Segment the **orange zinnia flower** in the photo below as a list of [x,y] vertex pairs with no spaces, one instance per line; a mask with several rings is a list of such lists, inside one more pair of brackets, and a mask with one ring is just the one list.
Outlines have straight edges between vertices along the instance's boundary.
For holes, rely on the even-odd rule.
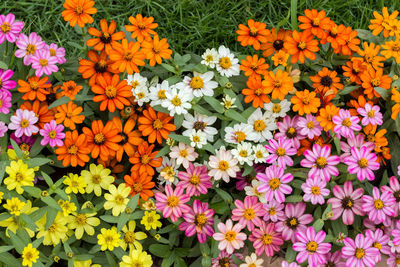
[[369,43],[365,42],[363,44],[364,49],[363,51],[360,47],[358,50],[358,54],[363,58],[358,58],[356,57],[351,59],[361,59],[367,66],[371,66],[372,67],[376,70],[382,67],[383,67],[384,63],[380,61],[385,61],[385,58],[381,56],[378,56],[380,50],[380,46],[373,43],[367,44]]
[[349,109],[350,114],[353,116],[358,116],[359,114],[357,111],[358,108],[364,108],[366,103],[368,103],[372,106],[374,106],[374,102],[370,100],[367,101],[364,96],[365,95],[359,95],[357,99],[358,100],[351,99],[347,104],[347,106],[351,107],[353,107]]
[[342,45],[335,49],[334,48],[334,53],[348,56],[352,55],[353,52],[357,52],[359,49],[360,39],[356,38],[358,34],[358,32],[350,27],[346,27],[346,28],[343,33],[343,36],[345,36],[345,41],[346,41],[345,45]]
[[29,100],[33,101],[33,100],[37,99],[41,101],[46,101],[46,95],[50,94],[49,93],[48,88],[52,87],[51,86],[51,83],[47,83],[48,79],[46,76],[42,78],[35,76],[31,76],[33,77],[28,77],[28,81],[27,82],[23,80],[18,80],[18,85],[20,86],[18,89],[19,92],[24,93],[22,97],[23,100]]
[[315,144],[319,144],[321,147],[326,146],[327,146],[332,149],[332,145],[328,143],[327,145],[324,140],[320,135],[319,137],[315,137],[312,139],[311,140],[307,138],[300,140],[300,143],[301,145],[297,152],[297,155],[300,156],[304,155],[304,152],[307,150],[311,150],[313,145]]
[[128,119],[123,126],[122,123],[121,119],[117,116],[115,116],[112,121],[114,125],[118,130],[118,134],[122,137],[122,139],[119,143],[120,147],[117,151],[116,154],[116,158],[119,162],[123,159],[122,158],[124,151],[129,157],[133,155],[135,151],[135,147],[142,143],[144,141],[141,137],[141,133],[137,130],[133,130],[136,124],[134,120],[132,119]]
[[266,92],[267,94],[272,92],[272,99],[276,99],[283,100],[286,95],[293,89],[293,83],[292,79],[288,73],[279,69],[277,69],[276,74],[272,71],[269,71],[268,75],[264,76],[265,80],[262,83],[265,88],[266,88]]
[[387,132],[387,130],[386,129],[382,129],[378,131],[377,130],[377,125],[373,125],[369,124],[363,128],[363,131],[366,137],[366,141],[371,142],[373,142],[375,145],[375,151],[379,150],[379,148],[384,147],[388,145],[388,141],[386,137],[384,136]]
[[154,192],[150,189],[154,188],[155,184],[156,183],[152,182],[152,177],[147,175],[147,173],[144,173],[140,174],[137,172],[131,172],[131,175],[125,175],[124,179],[127,186],[131,188],[131,192],[130,195],[133,196],[137,194],[140,194],[140,198],[147,202],[148,198],[154,196]]
[[322,10],[318,12],[317,10],[313,9],[311,10],[307,9],[304,11],[305,15],[306,16],[300,16],[299,15],[298,20],[303,23],[299,25],[300,29],[304,30],[304,33],[308,34],[310,33],[315,36],[321,39],[325,37],[328,33],[326,31],[330,29],[330,18],[326,17],[326,11]]
[[264,87],[260,76],[256,76],[254,77],[250,77],[246,83],[248,88],[242,89],[242,93],[245,97],[243,102],[248,103],[252,102],[253,107],[256,108],[260,107],[262,108],[264,107],[264,103],[268,103],[270,102],[270,98],[268,97],[266,88]]
[[239,35],[237,39],[241,44],[242,46],[246,46],[251,45],[258,51],[261,47],[261,43],[265,43],[267,41],[267,37],[270,33],[270,32],[267,28],[266,30],[266,25],[265,23],[257,22],[252,19],[248,20],[248,27],[242,24],[239,24],[239,28],[240,29],[235,32]]
[[370,20],[371,24],[370,26],[369,24],[369,29],[372,30],[372,34],[376,36],[380,34],[383,30],[383,33],[384,37],[389,37],[390,30],[387,26],[388,22],[394,20],[395,20],[399,13],[396,9],[392,14],[389,15],[387,7],[383,7],[382,11],[382,15],[377,12],[378,11],[374,11],[373,14],[375,18]]
[[281,51],[281,50],[286,52],[286,49],[284,48],[284,44],[286,41],[287,36],[291,34],[290,30],[279,29],[278,33],[275,28],[271,28],[271,32],[268,36],[267,34],[267,39],[265,43],[261,44],[261,50],[263,50],[263,55],[264,57],[268,57],[274,53],[275,52]]
[[329,69],[325,67],[314,76],[310,76],[310,79],[313,83],[314,81],[313,86],[315,89],[315,91],[323,96],[330,95],[332,95],[332,98],[335,97],[338,92],[338,90],[342,90],[344,88],[343,84],[340,83],[340,77],[337,77],[337,72],[328,70]]
[[56,107],[56,111],[55,118],[56,122],[59,124],[63,123],[64,126],[70,128],[71,130],[75,130],[76,129],[76,125],[74,124],[80,124],[84,121],[85,117],[84,115],[79,115],[82,113],[83,109],[82,107],[79,107],[71,101],[66,104],[62,104],[62,105]]
[[110,51],[109,58],[114,61],[111,66],[113,69],[117,70],[121,73],[125,71],[125,69],[128,74],[132,74],[134,72],[139,72],[138,66],[144,66],[145,64],[143,60],[147,56],[143,52],[139,51],[140,47],[140,42],[130,42],[126,39],[122,39],[122,44],[117,43],[114,50]]
[[346,62],[346,66],[343,65],[342,68],[344,72],[343,75],[347,77],[349,77],[350,81],[355,83],[359,85],[362,83],[360,77],[361,73],[365,71],[367,68],[366,66],[362,64],[362,61],[358,59],[354,59]]
[[139,117],[138,122],[139,126],[138,128],[141,132],[143,136],[148,136],[148,142],[153,144],[156,140],[160,144],[162,143],[163,139],[167,139],[170,132],[176,130],[176,126],[172,123],[168,123],[174,118],[163,112],[156,112],[152,107],[148,107],[148,109],[144,110],[143,115]]
[[32,102],[27,101],[23,103],[20,107],[20,109],[33,111],[38,119],[37,125],[41,130],[44,126],[44,125],[54,119],[54,113],[53,111],[48,109],[49,106],[48,106],[47,102],[42,102],[38,100],[36,100]]
[[281,66],[285,67],[287,66],[287,62],[290,55],[282,50],[280,50],[271,57],[271,59],[274,63],[274,66],[283,65]]
[[136,18],[132,16],[129,17],[129,22],[133,25],[125,25],[125,29],[129,32],[132,32],[131,38],[135,39],[136,38],[139,43],[143,42],[143,40],[147,40],[151,38],[150,34],[154,35],[158,34],[153,30],[159,25],[157,23],[153,23],[154,19],[153,17],[142,17],[142,15],[137,13]]
[[392,79],[387,75],[383,75],[383,69],[379,68],[376,72],[373,68],[370,67],[365,71],[361,74],[362,87],[364,88],[364,94],[370,99],[371,99],[375,96],[376,97],[381,97],[379,93],[373,88],[377,87],[380,87],[385,89],[389,89],[391,85],[392,81]]
[[316,60],[316,56],[314,53],[319,51],[318,44],[317,40],[313,39],[313,35],[309,33],[299,32],[295,30],[292,34],[292,36],[288,36],[286,41],[284,45],[285,49],[287,49],[288,53],[292,55],[291,63],[295,63],[299,61],[304,64],[305,58],[312,60]]
[[74,130],[73,132],[69,131],[66,132],[63,146],[56,149],[55,153],[57,154],[57,160],[62,160],[62,163],[65,167],[71,164],[71,166],[75,167],[78,165],[83,167],[87,161],[88,163],[91,158],[87,155],[91,152],[87,146],[86,138],[84,134],[78,135],[78,131]]
[[94,19],[90,16],[97,12],[97,9],[93,7],[95,2],[91,0],[65,0],[63,6],[65,10],[61,13],[65,21],[69,21],[71,26],[74,27],[77,23],[79,27],[83,28],[86,23],[93,23]]
[[332,48],[337,49],[342,45],[345,45],[346,43],[345,39],[347,38],[346,34],[344,34],[344,32],[346,28],[343,24],[339,25],[338,25],[332,21],[330,21],[330,26],[327,33],[326,38],[321,39],[319,43],[324,44],[328,42],[331,44]]
[[149,176],[153,176],[155,172],[153,168],[156,168],[161,166],[162,160],[161,158],[155,158],[156,154],[157,156],[158,151],[153,152],[154,146],[154,144],[150,145],[146,142],[144,142],[138,146],[138,149],[133,156],[129,158],[130,163],[134,164],[131,169],[131,172],[139,172],[139,174],[147,173]]
[[97,76],[107,72],[114,72],[111,66],[112,61],[108,60],[107,55],[104,50],[100,54],[100,56],[97,51],[91,50],[89,52],[88,50],[88,55],[89,59],[81,59],[79,62],[78,72],[81,73],[83,78],[85,79],[89,79],[89,86],[91,86],[95,83]]
[[119,75],[117,74],[112,75],[108,73],[104,73],[106,74],[97,76],[96,84],[91,87],[91,89],[96,95],[93,99],[94,102],[101,102],[100,106],[100,110],[103,111],[107,109],[111,112],[114,112],[116,108],[120,110],[124,108],[125,105],[131,104],[127,98],[132,95],[131,88],[127,83],[126,80],[119,81]]
[[142,48],[142,52],[146,55],[146,59],[149,59],[149,62],[150,66],[155,66],[156,63],[160,64],[162,63],[162,59],[167,59],[171,58],[172,50],[167,48],[169,47],[166,37],[160,40],[159,39],[158,35],[157,35],[151,40],[146,40],[141,44]]
[[72,80],[70,81],[64,82],[62,86],[61,87],[62,91],[60,93],[61,96],[65,96],[71,98],[69,99],[74,100],[77,93],[82,90],[83,87],[79,85],[78,85],[73,81]]
[[326,132],[334,128],[335,125],[332,120],[333,116],[334,116],[338,115],[340,108],[339,108],[332,104],[331,104],[319,109],[319,114],[316,118],[316,120],[320,122],[321,127],[323,127]]
[[86,41],[87,46],[92,47],[96,50],[99,51],[105,50],[108,53],[114,47],[118,40],[122,40],[125,36],[125,33],[121,31],[115,33],[116,27],[116,23],[113,19],[109,25],[105,19],[102,19],[100,22],[101,31],[93,27],[88,28],[88,33],[98,38],[92,38]]
[[320,99],[316,97],[316,93],[314,92],[309,92],[309,90],[306,90],[302,91],[297,91],[295,95],[291,99],[291,103],[295,105],[292,108],[294,112],[298,112],[299,115],[309,114],[312,113],[316,113],[318,110],[318,108],[321,104]]
[[112,121],[108,121],[105,126],[101,120],[96,120],[92,122],[91,128],[85,127],[82,129],[85,134],[87,138],[88,146],[91,151],[92,158],[96,158],[100,157],[104,161],[108,160],[109,156],[115,155],[115,152],[119,150],[120,146],[119,143],[122,139],[122,137]]
[[397,117],[400,112],[400,92],[397,90],[393,89],[391,98],[396,104],[392,107],[392,111],[391,118],[394,120],[396,120]]
[[248,56],[247,55],[246,60],[242,60],[241,63],[240,69],[243,71],[245,76],[253,76],[266,75],[268,72],[269,65],[266,63],[264,58],[259,59],[257,55],[252,55],[254,56]]
[[122,118],[132,118],[136,123],[138,116],[138,114],[134,111],[138,111],[142,109],[144,107],[137,106],[137,104],[134,97],[133,96],[128,98],[130,105],[124,107],[124,109],[120,111],[120,114]]

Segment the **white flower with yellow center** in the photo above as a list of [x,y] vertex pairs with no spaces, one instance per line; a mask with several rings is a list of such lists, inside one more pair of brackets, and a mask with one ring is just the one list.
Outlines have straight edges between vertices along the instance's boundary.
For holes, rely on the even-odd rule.
[[205,54],[204,52],[202,56],[203,60],[202,59],[201,64],[205,65],[211,68],[215,68],[216,64],[218,64],[219,60],[219,56],[218,51],[214,48],[210,48],[212,49],[206,49]]
[[277,127],[273,117],[269,116],[269,114],[267,113],[263,114],[260,108],[257,108],[253,113],[248,119],[248,123],[252,128],[252,132],[256,134],[255,142],[259,143],[273,138],[272,134],[271,130],[272,131],[278,128]]
[[194,112],[194,116],[189,113],[185,114],[184,119],[182,126],[188,130],[183,131],[183,135],[189,137],[191,134],[193,129],[205,133],[207,140],[211,142],[213,141],[213,137],[218,133],[217,129],[213,127],[211,127],[215,122],[217,118],[218,117],[212,116],[208,116],[200,114],[196,112]]
[[205,145],[207,144],[207,140],[206,135],[205,133],[199,130],[197,131],[194,129],[193,129],[189,137],[191,141],[191,146],[193,147],[202,148],[204,144]]
[[104,209],[108,210],[112,208],[112,214],[113,216],[117,216],[124,211],[129,201],[128,197],[131,191],[130,187],[126,186],[124,182],[117,187],[116,189],[115,185],[110,185],[109,188],[109,192],[111,193],[106,193],[103,197],[107,200],[104,204]]
[[168,109],[170,113],[169,112],[170,116],[174,116],[176,114],[178,115],[183,114],[187,114],[189,109],[191,108],[191,103],[189,102],[193,99],[193,95],[190,91],[184,90],[179,90],[175,87],[174,87],[168,92],[166,92],[166,100],[162,102],[162,106]]
[[185,76],[183,82],[177,84],[177,87],[181,89],[186,89],[192,92],[195,97],[209,96],[213,96],[214,94],[214,89],[218,87],[218,83],[212,80],[215,74],[211,71],[209,71],[203,74],[195,72],[193,73],[193,77]]
[[239,60],[236,58],[234,56],[229,49],[224,46],[220,46],[218,50],[219,58],[218,62],[216,66],[217,71],[222,75],[228,77],[235,76],[239,75],[240,71],[240,65],[238,64]]
[[222,99],[221,105],[222,105],[226,110],[231,109],[238,107],[235,105],[236,98],[232,98],[228,95],[225,95]]
[[150,101],[148,88],[146,87],[140,87],[138,88],[132,89],[132,93],[135,98],[135,100],[139,106],[143,106],[145,104]]
[[224,139],[227,143],[238,144],[244,141],[253,141],[257,138],[256,134],[252,132],[252,128],[250,125],[243,123],[239,123],[241,124],[236,124],[231,127],[226,127],[225,130],[225,135]]
[[225,147],[221,147],[217,152],[215,156],[210,156],[208,164],[212,170],[208,171],[210,176],[217,180],[223,179],[227,184],[230,180],[230,177],[235,178],[237,174],[240,169],[237,165],[239,161],[233,157],[231,151],[226,151]]
[[245,163],[250,166],[254,165],[253,164],[254,156],[252,146],[254,146],[250,143],[244,142],[242,142],[238,144],[236,149],[232,149],[231,152],[234,158],[238,160],[241,165],[244,165]]
[[238,267],[260,267],[264,266],[263,264],[264,260],[261,258],[257,258],[256,254],[254,253],[253,252],[250,256],[246,256],[245,261],[245,263],[243,263]]
[[261,182],[259,180],[255,179],[251,181],[251,186],[246,186],[244,189],[247,196],[254,196],[258,197],[260,202],[265,203],[267,202],[265,197],[265,193],[262,193],[258,192],[257,188],[261,185]]
[[270,155],[269,154],[267,150],[264,145],[260,144],[257,145],[253,147],[254,155],[254,162],[257,163],[265,163],[266,161],[266,157]]
[[136,89],[149,86],[148,85],[148,80],[147,78],[142,76],[138,73],[136,73],[132,75],[128,75],[126,80],[128,84],[132,87],[132,92]]
[[161,185],[165,182],[168,184],[175,184],[179,181],[176,178],[178,172],[175,159],[163,156],[162,158],[162,162],[161,166],[156,168],[158,174],[159,173],[160,174],[158,178],[160,182]]
[[275,103],[271,102],[264,105],[264,108],[266,112],[275,118],[282,117],[282,118],[285,117],[287,112],[291,110],[290,109],[291,104],[288,100],[284,99],[284,100]]
[[157,105],[161,105],[163,101],[165,101],[167,97],[166,96],[166,92],[169,92],[170,90],[169,84],[166,80],[161,83],[162,84],[158,84],[155,86],[151,86],[149,89],[150,93],[149,94],[149,99],[151,100],[150,105],[153,107]]

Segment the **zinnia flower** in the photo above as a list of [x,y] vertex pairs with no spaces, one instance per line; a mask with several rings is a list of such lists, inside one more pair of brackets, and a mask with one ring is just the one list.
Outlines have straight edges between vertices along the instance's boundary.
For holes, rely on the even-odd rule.
[[271,201],[274,199],[280,203],[285,203],[285,194],[289,194],[292,192],[292,188],[287,184],[293,180],[293,175],[289,173],[284,174],[284,168],[282,167],[272,165],[265,169],[265,173],[258,173],[257,178],[262,184],[256,189],[261,193],[265,192],[265,198],[267,201]]
[[44,137],[41,142],[41,146],[42,144],[44,146],[48,144],[52,147],[59,146],[60,148],[63,144],[63,140],[65,136],[65,133],[63,133],[64,127],[63,125],[57,125],[56,121],[54,120],[53,120],[48,123],[45,124],[43,129],[40,130],[40,134]]
[[43,49],[37,51],[35,55],[33,55],[30,59],[31,64],[32,62],[32,68],[36,69],[35,74],[35,75],[39,77],[43,75],[43,74],[50,75],[54,72],[58,72],[58,67],[55,65],[59,62],[58,61],[55,57],[51,57],[50,55],[50,51]]
[[117,26],[116,21],[112,20],[109,25],[105,19],[100,19],[100,25],[101,31],[91,26],[88,30],[89,34],[95,37],[90,39],[86,41],[87,46],[92,47],[97,51],[101,51],[105,50],[109,54],[111,50],[119,40],[121,40],[125,37],[125,33],[121,31],[115,32]]
[[10,121],[11,119],[11,123],[7,126],[11,130],[17,130],[15,131],[15,135],[16,137],[20,137],[23,135],[30,136],[37,133],[39,130],[38,126],[33,125],[37,123],[38,119],[33,111],[19,109],[16,111],[16,115],[11,116]]
[[125,29],[129,32],[132,32],[131,37],[133,39],[137,39],[138,42],[142,44],[143,40],[147,40],[151,38],[150,34],[154,35],[158,34],[153,30],[158,26],[158,24],[153,22],[155,18],[151,17],[144,17],[140,14],[137,14],[136,17],[130,16],[129,18],[129,22],[133,25],[125,25]]
[[317,137],[321,135],[322,128],[319,123],[313,115],[307,113],[306,118],[302,117],[299,117],[297,124],[297,125],[300,129],[300,134],[306,136],[310,139]]
[[377,157],[376,154],[370,152],[367,147],[363,146],[359,149],[352,146],[350,155],[344,158],[343,162],[348,165],[348,169],[349,173],[353,174],[357,174],[357,178],[361,181],[366,179],[371,181],[375,179],[374,170],[378,170],[380,165],[377,161]]
[[263,255],[264,251],[268,257],[272,257],[274,255],[275,251],[279,251],[281,246],[284,242],[281,237],[281,233],[277,232],[274,223],[267,224],[262,221],[260,227],[250,231],[252,232],[248,239],[253,243],[253,247],[255,248],[255,252],[257,256]]
[[93,7],[96,1],[88,0],[65,0],[63,5],[64,9],[61,14],[65,21],[70,22],[70,26],[74,28],[77,23],[80,28],[83,28],[86,23],[92,24],[94,20],[91,16],[97,12],[97,9]]
[[233,158],[233,156],[230,150],[226,151],[225,147],[221,147],[218,151],[215,156],[213,155],[209,157],[208,165],[209,165],[211,169],[208,174],[216,180],[220,180],[222,178],[227,184],[232,176],[232,178],[236,177],[236,173],[241,169],[237,166],[238,160]]
[[158,35],[154,35],[153,39],[145,40],[145,41],[141,43],[142,50],[141,51],[146,55],[146,59],[149,59],[149,65],[154,67],[156,63],[161,64],[162,63],[162,59],[167,59],[171,58],[172,50],[168,48],[169,46],[166,38],[164,38],[160,40]]
[[247,227],[249,231],[253,231],[256,226],[261,227],[262,221],[260,218],[266,214],[266,212],[263,208],[262,203],[258,202],[258,198],[254,196],[246,196],[243,202],[240,200],[235,200],[234,204],[235,204],[236,208],[232,211],[232,215],[231,219],[234,221],[239,221],[240,224]]
[[293,165],[293,161],[291,157],[290,156],[296,155],[297,149],[292,147],[292,143],[289,139],[279,138],[277,142],[274,138],[269,140],[269,145],[265,145],[267,149],[270,154],[266,159],[266,162],[270,164],[277,164],[279,167],[284,168],[287,166],[291,166]]
[[169,133],[176,130],[176,126],[169,122],[174,118],[163,112],[157,112],[151,107],[147,107],[149,108],[143,111],[143,116],[140,116],[138,120],[139,126],[138,128],[141,132],[143,136],[148,136],[148,142],[153,144],[156,140],[160,145],[164,139],[168,139]]
[[371,124],[372,125],[382,125],[383,121],[382,119],[383,117],[382,113],[380,113],[380,107],[376,105],[372,106],[368,103],[366,103],[363,109],[362,107],[361,107],[357,109],[357,111],[363,118],[360,123],[364,126]]
[[88,148],[85,134],[81,134],[79,135],[77,129],[72,132],[70,131],[66,132],[64,143],[62,147],[57,148],[56,152],[57,156],[57,160],[62,160],[63,166],[67,166],[71,164],[72,167],[76,167],[78,165],[83,167],[87,161],[88,163],[91,158],[87,155],[92,151]]
[[379,254],[379,250],[373,246],[373,241],[370,237],[366,237],[362,234],[358,234],[354,240],[348,237],[344,238],[344,245],[345,245],[342,249],[342,256],[346,261],[346,266],[362,266],[371,267],[375,266]]
[[239,223],[233,225],[232,220],[228,219],[225,224],[220,222],[217,226],[219,233],[213,233],[213,238],[217,241],[219,241],[218,248],[220,250],[226,250],[227,254],[232,254],[235,250],[239,249],[244,246],[244,240],[246,240],[246,234],[241,232],[243,226]]
[[391,217],[395,214],[393,206],[397,202],[393,195],[391,191],[385,191],[381,194],[378,188],[374,187],[372,192],[372,196],[364,195],[362,198],[364,202],[362,205],[362,211],[368,214],[370,220],[376,224],[382,223],[386,220],[387,216]]
[[186,193],[190,196],[199,196],[207,193],[208,189],[212,187],[212,182],[210,182],[211,177],[208,174],[208,170],[206,165],[195,166],[190,162],[188,167],[185,172],[181,171],[177,174],[180,181],[177,186],[181,186],[186,189]]
[[20,33],[24,26],[24,22],[20,21],[15,21],[15,15],[11,13],[10,13],[6,15],[0,15],[0,44],[1,44],[7,39],[8,42],[13,43],[16,41]]
[[303,199],[307,202],[310,201],[313,205],[317,205],[317,203],[321,205],[325,203],[325,201],[324,197],[328,196],[330,192],[330,190],[326,188],[326,182],[318,177],[317,176],[313,178],[310,177],[306,179],[306,182],[301,185],[301,187],[304,193]]
[[[16,44],[18,48],[15,52],[15,56],[18,58],[23,58],[23,62],[27,67],[30,63],[31,65],[31,60],[32,56],[36,55],[37,51],[42,50],[43,50],[44,46],[45,46],[45,42],[43,42],[41,37],[34,32],[32,32],[29,36],[29,37],[22,33],[19,36],[16,42]],[[38,75],[36,76],[40,76],[42,75]]]
[[171,186],[167,184],[165,187],[165,194],[160,192],[155,194],[156,204],[157,209],[163,212],[163,218],[170,218],[172,222],[176,222],[180,218],[181,218],[183,214],[190,212],[190,208],[186,203],[191,199],[189,195],[183,193],[184,189],[182,186],[177,186],[174,191]]
[[149,146],[148,142],[143,142],[138,146],[137,150],[134,155],[129,158],[130,163],[134,164],[131,169],[132,172],[137,171],[141,174],[146,172],[148,175],[153,176],[155,172],[153,168],[156,168],[162,165],[161,164],[162,159],[158,157],[159,158],[155,158],[159,151],[153,151],[154,147],[154,144],[153,144]]
[[339,139],[342,136],[346,138],[354,138],[354,131],[360,131],[362,127],[358,124],[360,120],[357,116],[351,116],[350,111],[348,110],[341,109],[338,115],[334,116],[332,119],[333,123],[337,125],[334,128],[334,132],[338,135]]
[[121,44],[116,42],[114,49],[110,51],[109,56],[113,62],[111,66],[114,70],[118,70],[121,73],[125,71],[129,74],[131,74],[134,72],[139,72],[138,66],[143,66],[145,65],[144,61],[145,55],[140,49],[140,43],[131,41],[129,43],[127,39],[123,39]]

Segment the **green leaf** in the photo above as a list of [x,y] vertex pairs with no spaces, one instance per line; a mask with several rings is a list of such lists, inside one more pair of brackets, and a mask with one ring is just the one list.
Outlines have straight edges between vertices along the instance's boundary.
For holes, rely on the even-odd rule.
[[291,18],[291,22],[292,30],[297,29],[297,20],[298,22],[297,13],[297,5],[298,1],[296,0],[291,0],[290,12]]
[[303,197],[299,195],[291,195],[285,198],[287,199],[285,200],[286,202],[295,203],[303,201]]
[[218,100],[212,97],[208,96],[204,96],[203,99],[209,104],[210,104],[213,109],[219,113],[223,113],[224,112],[224,108]]
[[43,197],[40,199],[50,207],[59,211],[62,211],[62,209],[59,205],[56,200],[55,201],[52,197],[48,196],[44,196],[46,197]]
[[161,63],[161,66],[167,70],[171,72],[176,74],[177,72],[176,68],[173,66],[169,65],[165,63]]
[[41,172],[42,176],[49,187],[51,187],[53,184],[53,182],[49,175],[48,175],[44,172],[43,171]]
[[189,138],[185,136],[180,135],[173,133],[171,133],[167,136],[177,141],[185,144],[190,145],[191,142]]
[[0,62],[0,69],[2,69],[7,70],[8,68],[8,66],[5,62],[1,61]]
[[21,262],[17,260],[15,256],[14,256],[8,252],[2,252],[4,253],[0,253],[0,262],[4,263],[6,267],[7,266],[21,266]]
[[180,128],[182,124],[184,119],[184,115],[182,114],[178,114],[180,115],[175,115],[174,118],[174,123],[177,129],[179,129]]
[[131,209],[131,212],[135,211],[136,208],[138,204],[139,200],[139,198],[140,194],[137,194],[133,196],[129,201],[127,205],[128,206],[126,207]]
[[170,147],[168,145],[164,144],[161,150],[157,153],[156,158],[161,157],[169,153],[170,151]]
[[353,91],[359,88],[359,86],[346,86],[345,88],[339,91],[338,95],[347,95]]
[[119,219],[119,217],[117,217],[110,215],[103,215],[99,217],[101,218],[100,219],[108,223],[117,223]]
[[71,101],[69,97],[64,96],[60,98],[53,102],[48,108],[51,109],[55,107],[59,106],[63,104],[65,104]]
[[37,228],[37,227],[35,223],[29,215],[21,213],[20,218],[28,225],[29,229],[33,230],[34,232]]
[[220,197],[226,202],[230,204],[231,202],[232,204],[233,199],[231,195],[227,192],[226,191],[219,188],[216,188],[215,190]]
[[23,186],[22,188],[29,194],[35,198],[39,198],[41,194],[41,189],[37,187],[31,186]]
[[80,50],[83,50],[83,47],[81,45],[74,42],[69,41],[69,42],[66,43],[71,46]]
[[290,263],[295,261],[296,256],[296,252],[293,250],[292,245],[288,245],[288,248],[287,248],[285,257],[286,261]]
[[323,228],[324,224],[324,220],[320,219],[316,219],[313,225],[313,226],[316,232],[320,231]]
[[45,228],[46,230],[49,229],[49,228],[53,223],[59,211],[55,209],[53,209],[50,207],[48,207],[46,215],[46,221]]
[[149,246],[149,251],[154,255],[158,257],[164,258],[168,257],[171,253],[171,252],[168,245],[157,244],[153,244]]
[[[131,214],[127,214],[124,212],[122,213],[118,216],[117,231],[120,232],[124,226],[128,222],[130,215]],[[137,195],[139,195],[138,193]]]
[[228,109],[225,113],[226,116],[236,121],[244,123],[247,123],[247,119],[244,118],[241,114],[236,111],[232,109]]
[[332,204],[328,204],[327,208],[325,210],[322,215],[322,219],[324,220],[328,220],[330,218],[327,218],[328,213],[331,213],[332,211]]
[[22,158],[23,157],[23,153],[21,149],[16,142],[12,139],[10,139],[11,144],[18,158]]
[[0,254],[4,252],[6,252],[14,248],[13,246],[0,246]]
[[22,254],[23,248],[24,250],[25,245],[24,241],[18,236],[15,234],[10,230],[8,230],[8,235],[9,233],[11,243],[12,243],[19,254]]
[[208,110],[197,104],[194,104],[192,107],[192,109],[200,114],[206,115],[209,116],[213,116],[213,113]]
[[33,158],[29,160],[29,166],[31,167],[35,167],[44,165],[50,162],[51,160],[47,158]]
[[5,174],[5,170],[7,165],[7,162],[3,161],[4,162],[0,162],[0,185],[3,179]]
[[387,99],[388,99],[390,92],[391,91],[384,88],[379,87],[375,87],[374,89],[382,98],[386,100]]

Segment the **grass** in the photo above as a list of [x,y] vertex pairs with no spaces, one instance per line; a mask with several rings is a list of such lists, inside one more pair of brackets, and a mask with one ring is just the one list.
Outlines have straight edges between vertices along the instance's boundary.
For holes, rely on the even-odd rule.
[[[246,23],[248,19],[252,18],[256,20],[266,22],[269,28],[279,25],[285,28],[291,28],[291,22],[307,8],[323,9],[336,22],[351,26],[355,29],[362,28],[367,28],[373,11],[380,11],[384,5],[385,0],[301,0],[297,1],[291,0],[278,1],[274,0],[142,0],[96,0],[95,6],[99,11],[94,17],[95,21],[93,25],[97,27],[99,20],[103,18],[116,20],[119,25],[124,25],[128,23],[128,17],[140,13],[146,16],[153,16],[159,25],[157,31],[161,37],[166,37],[172,48],[175,52],[183,53],[188,51],[200,54],[207,48],[223,45],[237,51],[242,48],[236,40],[236,34],[237,24]],[[69,56],[77,56],[80,50],[67,43],[75,42],[80,43],[82,37],[61,18],[63,0],[0,0],[0,14],[5,14],[12,11],[18,19],[25,21],[26,25],[24,32],[34,31],[43,36],[48,43],[55,42],[65,47]],[[390,11],[400,6],[400,0],[385,1]],[[291,2],[297,2],[297,13],[290,17]]]

